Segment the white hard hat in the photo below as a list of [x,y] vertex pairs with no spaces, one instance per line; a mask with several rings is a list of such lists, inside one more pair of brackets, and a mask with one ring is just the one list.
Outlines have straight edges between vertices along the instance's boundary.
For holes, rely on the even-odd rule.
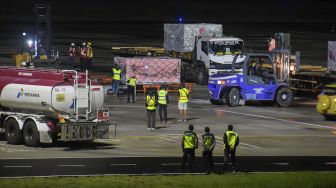
[[75,46],[75,43],[71,43],[71,46]]
[[87,44],[84,42],[81,44],[84,46]]

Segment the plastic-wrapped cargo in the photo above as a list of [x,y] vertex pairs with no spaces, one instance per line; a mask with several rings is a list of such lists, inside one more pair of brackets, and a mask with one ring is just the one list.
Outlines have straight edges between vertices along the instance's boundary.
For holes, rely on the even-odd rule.
[[190,52],[193,50],[195,42],[195,37],[197,36],[208,37],[217,37],[222,36],[223,32],[222,25],[220,24],[215,24],[202,23],[198,24],[164,24],[164,42],[163,46],[166,51],[186,52]]
[[328,68],[326,68],[330,71],[336,71],[336,41],[328,41]]
[[180,83],[180,69],[181,59],[176,58],[164,57],[115,57],[114,62],[119,65],[124,73],[122,77],[124,83],[130,77],[135,75],[137,79],[137,84],[150,84],[154,83],[165,84]]

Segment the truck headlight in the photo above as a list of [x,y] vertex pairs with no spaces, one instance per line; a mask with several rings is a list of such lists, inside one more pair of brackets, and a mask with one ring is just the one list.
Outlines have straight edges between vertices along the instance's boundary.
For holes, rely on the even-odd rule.
[[218,79],[217,84],[222,85],[226,84],[225,83],[225,81],[223,80],[219,80]]

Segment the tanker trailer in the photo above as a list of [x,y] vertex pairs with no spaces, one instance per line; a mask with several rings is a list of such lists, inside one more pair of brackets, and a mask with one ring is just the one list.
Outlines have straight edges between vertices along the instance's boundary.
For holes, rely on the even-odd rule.
[[103,87],[95,82],[91,81],[88,77],[88,73],[79,73],[73,70],[34,69],[9,67],[0,67],[0,131],[5,133],[5,137],[8,143],[13,144],[18,144],[23,141],[27,146],[36,146],[42,143],[52,143],[58,140],[65,141],[82,141],[93,140],[100,134],[105,134],[108,130],[108,122],[101,122],[97,121],[97,110],[102,107],[104,99]]

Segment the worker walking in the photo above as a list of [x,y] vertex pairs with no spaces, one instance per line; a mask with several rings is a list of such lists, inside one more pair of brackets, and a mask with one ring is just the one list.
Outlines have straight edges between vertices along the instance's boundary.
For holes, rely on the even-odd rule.
[[148,125],[147,130],[155,130],[155,126],[156,110],[157,104],[158,106],[157,99],[157,94],[154,88],[150,88],[146,96],[146,101],[147,115],[147,119]]
[[181,166],[183,171],[185,168],[185,164],[188,162],[187,170],[190,171],[192,170],[192,167],[195,156],[195,149],[199,148],[198,147],[198,141],[197,134],[193,131],[194,129],[194,127],[191,123],[189,126],[189,130],[184,132],[182,140],[182,147],[183,153],[182,164]]
[[70,47],[69,48],[68,54],[69,58],[67,65],[67,69],[72,69],[74,68],[74,64],[76,53],[75,43],[71,43]]
[[179,99],[178,106],[180,113],[180,117],[178,121],[179,122],[185,121],[186,123],[187,111],[187,106],[189,99],[189,90],[186,88],[184,83],[181,83],[181,86],[179,90],[178,89],[178,93]]
[[130,102],[130,96],[132,96],[132,102],[135,102],[135,98],[136,86],[136,81],[137,81],[135,76],[130,77],[127,81],[127,102]]
[[86,63],[87,59],[87,47],[85,41],[84,43],[83,41],[82,46],[80,49],[80,67],[82,71],[85,70]]
[[88,42],[87,45],[87,54],[86,67],[84,67],[88,70],[91,70],[92,66],[93,50],[91,44],[92,46],[91,42]]
[[169,103],[169,101],[168,92],[166,87],[161,86],[159,91],[158,92],[158,100],[159,110],[160,122],[163,123],[167,123],[167,107]]
[[233,131],[233,125],[229,124],[228,127],[228,131],[225,132],[223,137],[224,147],[224,166],[226,169],[229,161],[229,155],[231,158],[233,172],[235,172],[237,171],[236,160],[236,149],[239,144],[239,138],[237,133]]
[[209,127],[205,127],[205,134],[202,135],[203,148],[203,152],[202,155],[204,160],[204,164],[206,172],[209,173],[213,170],[213,151],[215,147],[216,143],[215,137],[211,132],[210,134],[210,129]]
[[115,65],[114,69],[113,67],[112,70],[112,91],[114,94],[114,96],[118,96],[119,92],[119,85],[121,81],[121,70],[118,65]]

